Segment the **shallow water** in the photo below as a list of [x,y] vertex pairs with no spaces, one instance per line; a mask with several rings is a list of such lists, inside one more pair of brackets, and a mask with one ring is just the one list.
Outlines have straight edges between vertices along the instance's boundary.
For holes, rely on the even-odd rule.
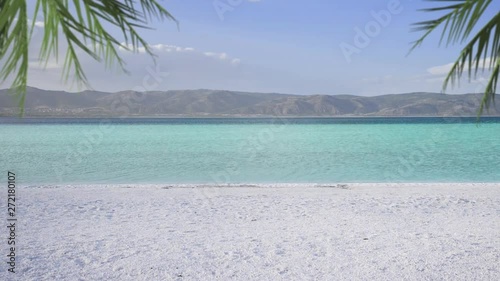
[[479,126],[474,118],[336,118],[282,119],[131,119],[111,120],[87,119],[83,120],[67,119],[4,119],[0,120],[0,170],[16,172],[18,181],[23,184],[130,183],[199,183],[210,184],[243,183],[305,183],[366,182],[500,182],[500,118],[483,118]]

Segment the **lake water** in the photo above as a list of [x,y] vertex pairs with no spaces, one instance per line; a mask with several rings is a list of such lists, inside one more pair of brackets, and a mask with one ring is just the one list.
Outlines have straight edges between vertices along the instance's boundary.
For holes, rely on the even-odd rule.
[[7,171],[15,172],[20,183],[25,184],[127,184],[184,183],[188,184],[293,183],[384,182],[500,182],[500,118],[483,117],[478,125],[475,118],[294,118],[190,119],[21,119],[0,118],[0,169],[5,175]]

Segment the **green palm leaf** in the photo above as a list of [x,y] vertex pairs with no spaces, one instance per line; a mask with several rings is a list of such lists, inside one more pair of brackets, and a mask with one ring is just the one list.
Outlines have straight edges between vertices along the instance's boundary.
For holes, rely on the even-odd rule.
[[[498,12],[467,42],[473,30],[477,27],[478,22],[488,7],[492,4],[493,0],[428,0],[434,2],[447,2],[448,5],[441,7],[425,9],[422,11],[431,12],[446,12],[444,15],[434,20],[425,21],[414,24],[414,30],[424,32],[421,38],[414,42],[412,50],[421,45],[426,38],[430,34],[440,27],[443,27],[440,43],[446,42],[446,45],[468,42],[462,50],[445,79],[443,86],[443,91],[450,85],[454,85],[458,84],[463,74],[464,70],[467,70],[469,81],[472,77],[476,78],[480,69],[486,69],[491,71],[490,77],[485,90],[478,113],[478,116],[482,114],[485,108],[488,109],[492,101],[494,101],[500,68],[500,12]],[[450,6],[449,2],[453,2]]]
[[[147,28],[149,22],[154,19],[161,20],[172,20],[178,23],[173,16],[155,0],[37,0],[33,19],[37,18],[40,12],[43,16],[44,28],[43,38],[40,50],[39,59],[46,64],[51,57],[58,57],[59,36],[61,35],[67,46],[63,70],[63,76],[67,82],[72,73],[76,82],[90,87],[76,51],[81,50],[96,60],[105,62],[106,68],[116,64],[122,69],[126,71],[124,62],[116,48],[123,47],[131,51],[137,51],[143,47],[149,55],[154,56],[146,41],[138,33],[139,29]],[[0,72],[0,81],[5,81],[10,75],[14,74],[14,78],[11,88],[19,98],[19,106],[23,115],[28,73],[28,48],[35,22],[29,27],[26,0],[0,0],[0,60],[4,59],[5,63]],[[115,36],[102,26],[105,22],[114,26],[120,31],[121,36]],[[120,43],[125,40],[125,47]]]

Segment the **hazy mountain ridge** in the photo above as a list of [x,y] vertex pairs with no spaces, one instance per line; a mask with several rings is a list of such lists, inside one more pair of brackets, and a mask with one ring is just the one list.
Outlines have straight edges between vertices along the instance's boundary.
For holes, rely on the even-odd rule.
[[[370,97],[366,97],[350,95],[297,95],[270,93],[256,93],[216,90],[185,90],[159,91],[143,93],[130,91],[112,93],[93,91],[85,91],[78,93],[71,93],[60,91],[48,91],[29,87],[27,93],[25,107],[27,116],[90,117],[107,116],[111,117],[130,116],[280,116],[470,116],[476,116],[482,94],[449,95],[436,93],[416,93],[385,95]],[[18,112],[16,100],[8,94],[8,90],[0,90],[0,116],[15,116]],[[500,110],[496,109],[493,105],[485,115],[500,115]]]

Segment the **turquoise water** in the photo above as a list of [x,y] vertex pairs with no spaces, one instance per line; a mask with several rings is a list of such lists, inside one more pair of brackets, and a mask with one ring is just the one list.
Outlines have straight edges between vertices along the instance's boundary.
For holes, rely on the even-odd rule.
[[112,124],[105,120],[32,120],[0,119],[0,170],[16,172],[19,183],[28,184],[129,183],[286,183],[383,182],[500,182],[500,119],[484,118],[479,127],[473,119],[407,118],[373,118],[369,119],[192,119],[160,120],[156,119],[124,120]]

